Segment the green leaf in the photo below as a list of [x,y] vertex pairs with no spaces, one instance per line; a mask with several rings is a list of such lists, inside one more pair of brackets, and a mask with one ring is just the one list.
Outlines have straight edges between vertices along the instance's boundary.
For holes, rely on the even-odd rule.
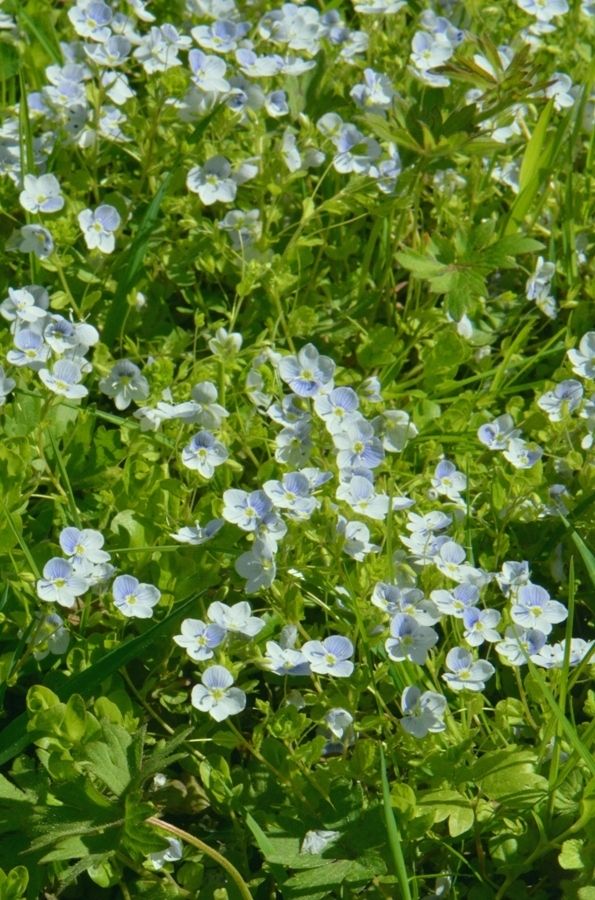
[[399,252],[395,254],[397,261],[406,269],[419,278],[431,278],[441,274],[445,268],[444,264],[440,262],[428,254],[412,250],[408,250]]
[[585,864],[581,854],[583,847],[583,841],[576,839],[565,840],[562,846],[561,851],[558,857],[558,861],[561,868],[565,870],[582,870]]
[[489,751],[472,766],[469,772],[470,780],[477,781],[482,791],[492,800],[514,799],[530,805],[534,804],[536,795],[546,795],[548,788],[547,779],[535,772],[536,756],[531,750],[508,750]]
[[133,740],[132,736],[121,726],[103,721],[101,731],[101,740],[94,741],[88,744],[85,749],[85,757],[89,764],[90,771],[112,791],[118,798],[123,794],[130,783],[133,775],[130,768],[130,750]]
[[[125,642],[120,646],[106,654],[101,660],[79,674],[72,677],[57,689],[57,695],[62,699],[66,699],[76,692],[84,696],[92,696],[100,684],[121,668],[137,658],[142,658],[144,651],[162,636],[176,619],[195,604],[197,599],[207,590],[206,586],[202,591],[193,594],[176,605],[169,615],[149,628],[142,634]],[[26,714],[21,714],[8,725],[0,734],[0,766],[21,752],[32,742],[34,736],[27,732],[28,718]]]

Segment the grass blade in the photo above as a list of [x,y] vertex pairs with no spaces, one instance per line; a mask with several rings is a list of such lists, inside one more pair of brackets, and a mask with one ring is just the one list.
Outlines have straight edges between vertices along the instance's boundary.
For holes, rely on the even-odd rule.
[[389,845],[399,885],[401,900],[412,900],[407,872],[397,823],[393,811],[387,774],[386,762],[383,748],[380,747],[381,772],[384,813]]
[[139,277],[149,241],[156,225],[162,200],[169,186],[173,176],[173,172],[168,172],[148,207],[141,222],[128,254],[128,262],[120,279],[108,312],[102,334],[102,341],[109,346],[117,337],[125,321],[128,309],[127,300],[127,295],[134,286]]

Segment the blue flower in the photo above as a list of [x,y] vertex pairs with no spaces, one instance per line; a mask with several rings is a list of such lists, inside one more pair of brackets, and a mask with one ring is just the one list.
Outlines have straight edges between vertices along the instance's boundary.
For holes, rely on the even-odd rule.
[[271,501],[262,490],[257,490],[250,493],[237,489],[230,489],[225,491],[223,495],[224,505],[222,515],[225,520],[236,525],[243,530],[249,532],[255,531],[263,522],[273,508]]
[[114,235],[121,223],[121,218],[115,207],[107,204],[99,205],[95,210],[85,209],[78,214],[78,221],[89,249],[99,249],[102,253],[111,254],[115,248],[115,239]]
[[448,652],[446,659],[446,665],[450,671],[441,676],[454,691],[469,690],[475,692],[480,692],[484,690],[485,684],[495,672],[494,665],[484,660],[474,661],[470,652],[460,647],[455,647]]
[[182,462],[189,469],[198,471],[205,478],[211,478],[216,468],[225,462],[228,458],[228,451],[221,442],[217,441],[210,432],[204,430],[194,435],[187,447],[182,450]]
[[201,678],[202,684],[194,686],[191,693],[191,703],[197,709],[203,712],[208,712],[213,719],[218,722],[222,721],[231,715],[239,714],[246,706],[246,695],[242,690],[232,687],[234,680],[233,676],[224,666],[214,665],[205,670]]
[[335,367],[334,361],[328,357],[321,356],[313,344],[307,344],[298,352],[297,356],[285,356],[279,361],[278,369],[281,379],[288,384],[291,390],[300,397],[313,397],[324,387],[328,390],[331,386]]
[[307,641],[302,648],[302,653],[310,665],[311,671],[317,674],[332,675],[336,677],[349,677],[354,669],[354,665],[349,658],[353,656],[354,648],[352,642],[344,636],[334,635],[326,638],[322,641]]
[[37,581],[36,585],[38,597],[45,602],[54,602],[69,609],[75,605],[76,598],[84,593],[88,587],[86,579],[76,574],[71,563],[58,557],[54,557],[47,562],[43,570],[43,577]]
[[189,656],[196,661],[203,661],[213,657],[213,650],[222,643],[226,635],[226,629],[217,624],[207,624],[201,620],[189,618],[182,621],[181,628],[181,633],[174,636],[173,640],[179,646],[184,648]]
[[391,637],[385,641],[385,647],[390,658],[395,661],[409,660],[420,665],[425,665],[430,648],[435,646],[438,641],[438,634],[430,627],[421,625],[410,615],[399,613],[392,618],[390,625]]
[[141,583],[135,577],[127,575],[119,575],[113,582],[112,589],[115,606],[125,617],[151,618],[153,614],[153,608],[159,601],[161,595],[159,590],[153,585]]

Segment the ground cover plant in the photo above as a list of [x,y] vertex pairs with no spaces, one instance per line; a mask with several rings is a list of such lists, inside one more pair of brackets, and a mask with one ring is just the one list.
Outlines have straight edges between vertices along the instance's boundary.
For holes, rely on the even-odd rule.
[[593,661],[595,356],[593,210],[595,5],[589,0],[268,3],[233,0],[4,1],[0,9],[0,223],[2,248],[0,442],[0,898],[356,898],[595,898],[595,696],[589,680]]

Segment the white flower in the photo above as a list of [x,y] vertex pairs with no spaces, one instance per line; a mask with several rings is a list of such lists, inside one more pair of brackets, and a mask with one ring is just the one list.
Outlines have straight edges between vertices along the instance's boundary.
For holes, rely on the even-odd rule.
[[567,355],[571,362],[573,371],[578,375],[584,378],[595,380],[595,331],[590,331],[583,335],[580,341],[578,349],[574,348],[568,351]]
[[189,656],[196,661],[203,661],[213,657],[213,650],[222,643],[227,633],[225,628],[217,624],[207,624],[201,620],[189,618],[182,621],[180,634],[174,636],[173,640],[179,646],[184,648]]
[[175,838],[167,838],[169,846],[164,850],[151,853],[149,857],[153,865],[154,869],[158,870],[162,869],[165,862],[174,862],[182,859],[183,853],[183,847],[181,841]]
[[75,606],[76,598],[87,591],[87,583],[85,579],[75,574],[71,563],[58,557],[49,560],[43,568],[43,577],[37,581],[37,593],[39,598],[46,602],[55,602],[62,606],[70,608]]
[[24,189],[20,194],[19,199],[22,207],[29,212],[53,213],[63,209],[64,201],[58,181],[54,175],[47,174],[38,177],[31,175],[24,175]]
[[78,221],[89,249],[97,249],[106,254],[112,253],[115,247],[114,233],[119,228],[121,221],[119,213],[112,205],[102,204],[94,210],[86,209],[79,213]]
[[450,672],[445,673],[441,676],[454,691],[468,690],[478,692],[484,690],[486,681],[496,672],[492,664],[484,660],[474,661],[470,652],[460,647],[455,647],[448,652],[446,659],[446,664]]
[[72,360],[63,359],[57,361],[54,365],[51,371],[43,367],[39,372],[39,377],[50,390],[59,395],[72,399],[78,399],[87,395],[88,391],[86,387],[80,383],[82,376],[82,369],[81,364]]
[[201,678],[202,684],[194,686],[191,693],[191,704],[197,709],[203,712],[208,712],[213,719],[218,722],[222,721],[231,715],[239,714],[246,706],[246,695],[242,690],[232,687],[234,680],[233,676],[224,666],[214,665],[205,670]]
[[265,624],[263,620],[253,615],[250,604],[246,601],[242,601],[231,606],[216,600],[208,608],[208,618],[227,632],[239,634],[251,638],[255,636],[261,631]]
[[153,614],[153,608],[159,601],[161,595],[159,590],[153,585],[141,583],[134,577],[127,575],[120,575],[114,581],[112,588],[115,606],[125,617],[151,618]]

